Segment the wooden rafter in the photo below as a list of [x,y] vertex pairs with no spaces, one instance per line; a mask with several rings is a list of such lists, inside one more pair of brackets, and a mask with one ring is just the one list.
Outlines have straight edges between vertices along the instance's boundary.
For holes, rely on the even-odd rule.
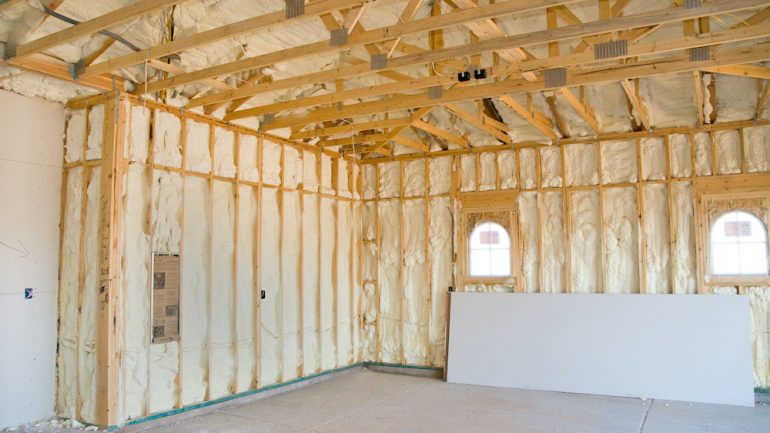
[[638,80],[624,79],[626,80],[621,80],[621,84],[629,100],[635,109],[636,113],[646,130],[651,130],[651,125],[646,105],[639,94],[639,85]]
[[[152,92],[193,83],[205,79],[260,68],[275,63],[301,59],[311,56],[349,50],[356,47],[385,42],[403,36],[415,33],[420,33],[463,23],[469,21],[543,8],[553,4],[571,3],[577,0],[533,0],[526,3],[509,1],[487,5],[472,9],[461,10],[451,13],[393,25],[351,35],[345,45],[331,46],[328,41],[321,41],[211,67],[148,84],[148,91]],[[750,0],[728,0],[732,2],[747,2]],[[450,57],[456,57],[453,53]]]
[[558,136],[551,125],[546,116],[528,107],[525,107],[508,95],[501,95],[498,99],[516,112],[520,116],[545,135],[552,140],[556,140]]
[[420,119],[432,111],[433,107],[424,107],[419,109],[413,114],[410,117],[410,122],[405,125],[393,128],[388,134],[388,138],[374,144],[365,154],[377,153],[386,144],[391,141],[395,141],[401,144],[415,148],[415,149],[427,152],[429,149],[425,150],[423,145],[421,143],[417,144],[409,140],[396,141],[400,136],[400,134],[410,127],[413,122]]
[[756,110],[755,119],[758,119],[762,118],[766,106],[770,97],[770,82],[765,81],[763,87],[761,87],[758,98],[756,106]]
[[[308,115],[276,117],[276,122],[266,127],[270,129],[313,123],[343,117],[360,116],[392,111],[470,100],[475,100],[481,97],[493,97],[506,94],[540,91],[547,89],[542,81],[532,83],[513,80],[500,81],[502,82],[459,87],[444,91],[441,100],[431,99],[425,93],[395,96],[388,99],[349,105],[339,110],[320,109]],[[718,66],[740,63],[764,61],[770,59],[770,43],[761,43],[750,46],[725,49],[715,52],[710,60],[699,62],[690,62],[686,56],[676,56],[663,62],[659,59],[642,62],[619,65],[612,65],[599,69],[575,72],[568,74],[568,82],[572,85],[582,85],[618,81],[626,79],[697,70],[705,67]]]
[[564,87],[559,89],[560,93],[565,100],[589,126],[596,134],[600,134],[602,132],[594,112],[589,105],[575,95],[569,88]]
[[[142,63],[148,59],[158,58],[181,52],[188,49],[212,43],[220,40],[254,32],[272,26],[302,20],[314,16],[348,7],[352,7],[363,4],[367,0],[320,0],[305,6],[305,14],[301,16],[292,18],[286,18],[284,10],[250,18],[161,44],[150,48],[111,59],[84,69],[82,75],[86,77],[111,72]],[[213,76],[225,75],[230,73],[221,73]]]
[[544,95],[549,109],[551,113],[557,128],[561,137],[566,138],[570,137],[570,132],[569,127],[565,120],[560,114],[558,110],[558,103],[554,94],[551,92]]
[[448,110],[458,117],[475,127],[494,136],[499,140],[508,144],[512,144],[512,139],[502,130],[488,121],[488,119],[483,116],[475,116],[456,105],[451,103],[443,103],[442,105]]
[[758,78],[767,80],[770,79],[770,68],[752,65],[727,65],[725,66],[721,66],[705,68],[705,71],[713,73],[718,73],[728,75],[740,76]]
[[290,139],[295,140],[311,139],[317,137],[324,137],[370,130],[394,128],[408,125],[412,120],[408,117],[401,117],[375,121],[358,123],[347,124],[342,126],[327,127],[305,131],[295,132],[291,134]]
[[411,126],[419,129],[444,140],[458,145],[462,147],[470,147],[469,141],[465,138],[453,133],[444,130],[436,126],[418,119],[412,122]]
[[15,48],[14,57],[24,57],[47,50],[54,47],[98,32],[128,21],[134,18],[154,12],[164,8],[185,2],[190,0],[142,0],[125,7],[65,29],[21,45]]
[[[375,73],[367,63],[354,66],[350,66],[298,76],[276,81],[270,85],[253,86],[238,90],[215,93],[191,102],[190,107],[272,91],[342,78],[353,78]],[[738,29],[729,30],[682,38],[676,38],[644,44],[630,46],[628,56],[635,57],[647,54],[656,54],[682,50],[691,47],[724,43],[728,41],[748,40],[770,35],[770,23]],[[552,34],[545,35],[542,31],[528,34],[436,50],[399,57],[391,60],[388,67],[393,68],[413,66],[466,56],[474,53],[492,50],[491,43],[498,46],[501,39],[509,41],[515,37],[516,41],[545,42],[556,39]],[[496,75],[502,75],[530,70],[573,66],[597,62],[592,53],[580,53],[544,59],[532,59],[506,66],[495,72]],[[562,31],[569,28],[563,27],[551,32]],[[149,90],[159,88],[151,84]]]

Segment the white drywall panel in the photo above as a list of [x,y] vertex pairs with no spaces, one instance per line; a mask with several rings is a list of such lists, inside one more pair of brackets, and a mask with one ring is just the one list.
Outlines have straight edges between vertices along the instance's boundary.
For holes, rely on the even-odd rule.
[[[54,415],[57,285],[61,178],[61,164],[63,156],[64,110],[62,105],[0,91],[0,178],[0,241],[5,245],[0,245],[0,428],[49,417]],[[24,288],[33,288],[33,299],[24,300]]]
[[588,295],[483,293],[452,293],[448,364],[448,382],[555,391],[753,406],[754,402],[748,297],[695,295],[659,296],[625,295],[602,296]]

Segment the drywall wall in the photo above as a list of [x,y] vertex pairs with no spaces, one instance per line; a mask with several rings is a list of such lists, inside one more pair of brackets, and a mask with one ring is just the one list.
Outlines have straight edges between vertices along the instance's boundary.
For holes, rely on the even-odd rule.
[[[691,134],[655,135],[596,143],[591,142],[568,144],[560,147],[530,148],[428,158],[413,157],[362,166],[364,260],[364,360],[440,367],[444,365],[442,340],[446,323],[444,308],[447,288],[453,285],[459,266],[455,262],[461,194],[494,191],[509,192],[516,199],[521,280],[514,290],[527,293],[697,294],[694,183],[698,177],[721,173],[748,174],[770,170],[766,162],[770,144],[770,127],[748,127],[741,130],[718,130]],[[770,358],[766,332],[757,326],[753,327],[755,386],[770,387]],[[427,327],[423,327],[414,313],[412,296],[425,301],[430,308]],[[766,297],[757,296],[751,307],[755,315],[767,314]],[[499,289],[494,284],[457,287],[461,291],[494,291]],[[431,342],[427,360],[422,357],[422,341]],[[429,235],[426,254],[421,234],[427,230]],[[738,293],[736,286],[713,291]],[[763,291],[756,287],[743,287],[740,292]],[[403,172],[407,182],[401,187],[398,174]],[[427,201],[420,182],[427,181]],[[421,175],[426,164],[427,176]]]
[[[62,105],[0,91],[0,171],[0,263],[0,384],[0,429],[49,417],[54,414],[55,380],[57,283],[58,276],[61,175],[63,157],[64,109]],[[24,288],[33,288],[32,299],[24,299]]]
[[[180,112],[159,104],[134,101],[122,96],[117,119],[122,121],[126,161],[123,196],[120,200],[122,247],[119,253],[123,280],[120,308],[118,418],[119,423],[347,366],[361,361],[359,245],[358,167],[334,156],[299,149],[279,139],[261,136],[257,132],[224,124],[204,116]],[[68,110],[64,204],[59,352],[57,414],[87,422],[96,421],[96,315],[97,249],[99,186],[105,108],[100,104]],[[180,339],[151,345],[152,254],[180,254]]]
[[616,296],[453,293],[452,299],[447,381],[456,383],[582,393],[747,406],[754,406],[750,333],[749,300],[748,296],[648,296],[620,295]]

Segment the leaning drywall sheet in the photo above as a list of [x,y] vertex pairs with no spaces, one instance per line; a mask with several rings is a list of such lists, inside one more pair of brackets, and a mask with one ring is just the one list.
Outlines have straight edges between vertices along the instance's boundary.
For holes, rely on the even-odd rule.
[[[453,293],[452,304],[448,370],[448,382],[606,395],[754,406],[754,395],[751,364],[749,301],[747,296],[636,296],[626,295],[606,296],[543,294]],[[569,353],[569,362],[564,362],[564,355]]]
[[379,305],[381,317],[380,321],[381,355],[383,362],[398,363],[402,361],[402,316],[401,304],[402,294],[401,275],[402,271],[401,244],[401,232],[402,228],[401,213],[401,202],[393,200],[379,202],[379,219],[381,228],[379,275],[380,296]]

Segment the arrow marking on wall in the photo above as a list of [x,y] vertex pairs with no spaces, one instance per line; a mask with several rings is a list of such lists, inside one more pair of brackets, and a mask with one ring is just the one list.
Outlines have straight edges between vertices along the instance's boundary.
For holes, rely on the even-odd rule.
[[17,242],[21,248],[21,249],[13,247],[3,242],[0,242],[0,246],[1,245],[9,249],[17,252],[20,254],[19,258],[23,258],[29,256],[29,252],[24,244],[19,240],[17,240]]

